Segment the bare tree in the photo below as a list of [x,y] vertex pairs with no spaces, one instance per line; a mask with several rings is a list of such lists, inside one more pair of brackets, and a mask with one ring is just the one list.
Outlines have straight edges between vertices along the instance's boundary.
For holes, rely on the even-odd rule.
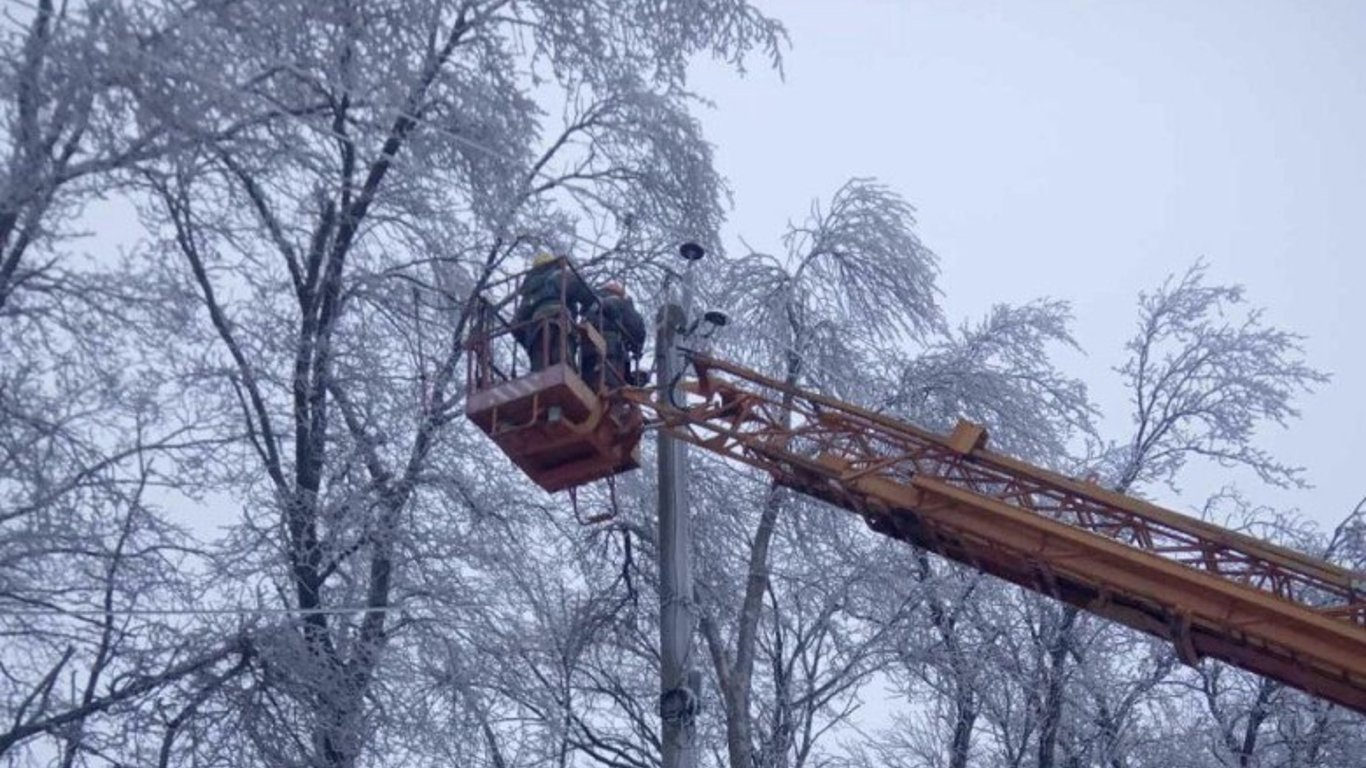
[[[223,136],[222,124],[253,124],[253,128],[176,153],[141,174],[149,227],[166,234],[155,258],[164,291],[198,301],[197,321],[167,364],[211,420],[233,422],[244,438],[225,479],[245,505],[244,521],[218,571],[235,590],[273,595],[281,606],[302,611],[294,632],[276,633],[261,648],[257,684],[275,716],[251,721],[243,738],[268,761],[351,766],[382,736],[370,734],[382,711],[406,706],[407,693],[384,674],[413,668],[405,623],[390,612],[437,592],[425,575],[404,570],[457,538],[477,506],[481,443],[456,425],[463,395],[459,374],[469,295],[539,246],[563,250],[582,238],[608,243],[579,255],[602,270],[638,267],[688,230],[716,227],[721,189],[683,91],[681,60],[703,48],[737,59],[752,48],[775,52],[781,30],[741,1],[695,9],[666,2],[611,8],[590,2],[540,2],[395,0],[380,4],[238,3],[222,8],[193,41],[197,63],[181,77],[234,95],[200,116],[168,104],[185,136]],[[564,124],[544,120],[537,88],[549,83],[565,98]],[[578,655],[571,655],[548,678],[570,686]],[[477,706],[494,713],[500,704],[484,694]],[[329,614],[351,605],[362,612]]]
[[1303,361],[1302,336],[1264,324],[1262,309],[1244,309],[1245,295],[1241,286],[1206,285],[1206,266],[1198,262],[1179,278],[1170,277],[1156,292],[1141,294],[1138,332],[1125,345],[1131,356],[1119,370],[1131,395],[1134,435],[1114,450],[1106,481],[1121,492],[1152,483],[1171,483],[1187,460],[1204,458],[1227,468],[1243,467],[1252,470],[1262,481],[1275,485],[1302,485],[1302,469],[1284,463],[1253,442],[1257,427],[1273,424],[1283,427],[1299,414],[1294,399],[1329,379]]
[[189,632],[165,615],[129,615],[129,611],[186,609],[196,602],[192,573],[203,566],[203,551],[169,517],[165,506],[204,478],[202,466],[230,436],[203,428],[166,398],[165,380],[141,334],[149,324],[147,304],[157,301],[126,262],[83,258],[74,221],[104,195],[115,195],[134,168],[172,149],[170,127],[138,111],[135,97],[159,72],[151,57],[175,54],[163,34],[210,6],[137,14],[112,3],[37,2],[7,9],[0,40],[0,273],[0,610],[3,635],[0,758],[18,763],[37,753],[59,751],[61,765],[84,763],[129,732],[138,737],[165,722],[147,703],[155,695],[169,708],[185,705],[240,673],[251,656],[251,641],[242,631]]
[[[24,641],[0,654],[6,684],[0,753],[44,735],[72,761],[217,764],[240,759],[354,765],[365,746],[421,730],[379,716],[417,703],[402,682],[421,679],[419,639],[442,638],[455,655],[467,653],[468,623],[389,615],[416,600],[448,609],[460,605],[459,573],[425,567],[439,551],[478,562],[478,553],[455,546],[469,521],[528,494],[524,485],[482,488],[487,446],[453,423],[461,402],[459,366],[466,300],[489,277],[536,246],[565,250],[584,240],[605,243],[579,255],[595,270],[641,275],[681,237],[714,239],[723,190],[682,85],[686,58],[703,49],[738,65],[754,50],[776,62],[783,30],[744,2],[606,4],[585,0],[354,3],[194,2],[125,8],[113,1],[66,5],[39,0],[8,16],[0,90],[7,140],[0,189],[0,398],[1,599],[42,614],[7,615],[4,633]],[[153,246],[117,268],[86,274],[74,268],[64,225],[102,193],[139,208]],[[243,506],[243,522],[218,548],[197,544],[160,517],[156,503],[194,504],[206,496]],[[221,602],[299,610],[286,622],[127,617],[128,610]],[[454,709],[496,753],[494,716],[506,701],[465,685]],[[397,682],[380,675],[385,649]],[[53,617],[62,608],[105,611]]]
[[[1065,465],[1068,447],[1076,438],[1092,436],[1094,411],[1080,382],[1058,371],[1052,359],[1053,348],[1076,346],[1068,328],[1070,309],[1059,301],[1038,301],[1020,307],[996,306],[982,321],[937,333],[922,349],[895,364],[896,387],[884,406],[901,417],[933,429],[948,430],[960,417],[986,424],[998,449],[1047,464]],[[1009,603],[1009,594],[987,577],[916,551],[907,555],[898,577],[925,590],[927,614],[897,632],[898,681],[908,700],[925,709],[902,719],[906,728],[880,735],[880,753],[886,760],[931,760],[953,766],[974,765],[974,735],[994,716],[1017,712],[1019,701],[994,696],[992,690],[1009,688],[1007,672],[1018,660],[998,658],[996,646],[1016,628],[988,603]],[[1013,723],[998,732],[998,738],[1033,734],[1032,724]],[[999,702],[1009,709],[1004,712],[992,708]],[[978,753],[993,747],[989,744],[979,746]]]
[[[942,323],[935,297],[936,260],[914,234],[911,207],[895,193],[871,181],[855,179],[839,189],[827,206],[815,205],[805,223],[790,228],[783,240],[788,252],[781,258],[755,252],[736,260],[723,275],[725,290],[716,292],[719,301],[735,310],[735,324],[745,332],[732,338],[732,352],[750,356],[761,366],[777,365],[786,383],[814,386],[845,394],[878,391],[876,361],[889,346],[917,337]],[[748,768],[755,758],[752,694],[762,635],[766,597],[771,594],[771,552],[781,516],[810,504],[775,486],[744,494],[759,506],[758,518],[733,516],[734,502],[698,513],[716,520],[715,527],[700,522],[699,539],[712,543],[701,554],[701,627],[709,657],[722,693],[729,765]],[[737,499],[735,491],[719,491],[711,499]],[[743,594],[737,606],[724,596]],[[742,519],[751,532],[728,520]],[[731,548],[722,542],[743,543]],[[726,571],[739,563],[740,571]]]
[[896,367],[897,387],[885,408],[915,423],[946,432],[961,417],[989,426],[992,444],[1003,451],[1048,465],[1066,461],[1072,440],[1094,436],[1093,420],[1097,413],[1082,382],[1059,371],[1053,361],[1054,348],[1077,348],[1069,328],[1071,309],[1066,303],[1054,300],[1041,300],[1021,306],[996,305],[978,324],[963,323],[957,330],[936,335],[925,347]]
[[[961,416],[984,422],[1002,449],[1076,473],[1093,466],[1096,478],[1130,494],[1153,483],[1171,484],[1189,459],[1209,458],[1227,467],[1247,467],[1267,482],[1290,485],[1301,482],[1299,470],[1278,460],[1252,441],[1259,424],[1282,423],[1295,415],[1294,397],[1326,379],[1303,362],[1298,336],[1264,325],[1260,312],[1244,310],[1241,288],[1206,285],[1204,267],[1199,265],[1140,299],[1139,333],[1127,344],[1132,357],[1120,370],[1133,396],[1135,434],[1086,460],[1068,458],[1078,436],[1093,442],[1092,409],[1081,386],[1051,368],[1046,343],[1068,343],[1065,306],[1044,301],[1020,308],[998,308],[981,324],[930,345],[925,354],[906,363],[898,392],[886,403],[912,420],[942,429]],[[1174,681],[1192,679],[1178,670],[1172,649],[1036,597],[1008,590],[976,602],[964,596],[931,599],[929,629],[939,630],[932,643],[912,637],[903,642],[921,675],[907,675],[907,694],[930,697],[919,714],[908,718],[901,734],[884,734],[879,753],[886,760],[964,765],[970,747],[977,761],[1013,766],[1162,764],[1176,753],[1163,752],[1162,727],[1207,722],[1200,738],[1214,738],[1223,754],[1238,754],[1234,746],[1259,742],[1256,734],[1273,729],[1275,687],[1263,688],[1263,696],[1229,696],[1227,684],[1202,708],[1196,699],[1173,692]],[[1321,547],[1282,518],[1260,513],[1257,533],[1312,551]],[[1314,716],[1303,716],[1286,726],[1307,743],[1315,743]],[[1201,719],[1197,713],[1212,701],[1237,715]],[[953,663],[977,637],[973,666]],[[1345,523],[1334,540],[1349,541]],[[918,572],[923,580],[931,570],[927,560]],[[1232,670],[1213,672],[1226,682]],[[983,675],[991,685],[973,686]]]
[[[1264,325],[1260,309],[1243,310],[1244,294],[1239,286],[1207,286],[1203,264],[1198,263],[1179,278],[1170,278],[1155,292],[1140,295],[1138,332],[1126,345],[1131,357],[1119,370],[1132,396],[1134,432],[1130,439],[1111,447],[1101,462],[1100,478],[1114,489],[1128,494],[1153,483],[1173,485],[1180,470],[1191,458],[1211,460],[1226,468],[1249,468],[1264,482],[1279,485],[1302,484],[1301,469],[1281,462],[1253,441],[1257,429],[1268,422],[1283,425],[1297,414],[1293,399],[1327,378],[1303,362],[1299,335]],[[1047,660],[1040,681],[1037,765],[1048,768],[1056,763],[1069,703],[1083,701],[1068,690],[1074,681],[1071,659],[1087,654],[1079,644],[1092,622],[1073,607],[1040,606],[1040,610],[1057,613],[1038,628],[1037,641]],[[1118,702],[1097,701],[1097,716],[1105,722],[1103,731],[1113,734],[1125,726],[1113,720],[1118,712],[1136,712],[1126,695]],[[1154,670],[1142,671],[1135,685],[1140,693],[1156,684],[1150,677],[1171,665],[1160,661]],[[1106,748],[1113,760],[1114,744]]]

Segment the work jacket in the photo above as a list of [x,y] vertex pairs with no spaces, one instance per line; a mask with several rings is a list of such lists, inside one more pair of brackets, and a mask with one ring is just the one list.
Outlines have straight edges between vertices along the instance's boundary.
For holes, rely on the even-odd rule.
[[646,334],[645,324],[640,314],[635,308],[630,298],[608,295],[601,300],[602,322],[601,331],[607,344],[609,354],[614,353],[613,346],[619,344],[634,356],[639,356],[643,350]]
[[519,300],[514,322],[519,323],[553,314],[560,310],[562,296],[567,309],[573,314],[581,313],[597,301],[595,294],[581,278],[561,261],[555,261],[531,268],[526,274],[519,289]]

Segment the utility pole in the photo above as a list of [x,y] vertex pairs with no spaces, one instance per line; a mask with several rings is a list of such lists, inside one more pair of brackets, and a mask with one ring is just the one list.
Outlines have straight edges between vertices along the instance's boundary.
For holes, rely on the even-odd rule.
[[[658,431],[658,526],[660,605],[661,690],[659,707],[662,725],[662,768],[694,768],[698,762],[695,740],[695,716],[698,705],[699,676],[691,670],[691,652],[695,623],[691,561],[691,532],[687,488],[687,446],[662,430]],[[674,302],[672,278],[666,280],[666,302],[657,315],[656,364],[658,395],[665,404],[681,403],[683,395],[674,386],[684,364],[677,345],[685,330],[692,297],[692,265],[706,253],[695,242],[681,245],[680,254],[687,262],[683,278],[681,305]]]

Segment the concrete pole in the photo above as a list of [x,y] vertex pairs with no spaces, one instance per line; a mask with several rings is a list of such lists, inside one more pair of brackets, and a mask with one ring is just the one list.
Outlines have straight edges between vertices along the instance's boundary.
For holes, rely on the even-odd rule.
[[[660,605],[662,768],[693,768],[697,765],[695,718],[698,702],[698,677],[691,669],[691,647],[696,622],[692,604],[691,537],[687,489],[687,445],[658,431],[658,522]],[[689,243],[679,250],[688,261],[682,288],[683,305],[673,303],[673,290],[666,290],[667,299],[657,318],[656,365],[660,398],[666,403],[682,402],[683,393],[673,391],[676,377],[684,369],[678,346],[692,298],[692,263],[703,255],[701,248]]]

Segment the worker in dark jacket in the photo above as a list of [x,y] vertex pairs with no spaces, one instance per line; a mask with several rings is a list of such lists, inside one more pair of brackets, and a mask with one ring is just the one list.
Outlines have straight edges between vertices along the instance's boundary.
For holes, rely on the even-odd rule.
[[607,366],[605,374],[606,386],[611,390],[629,383],[636,383],[632,372],[631,360],[638,360],[643,351],[646,334],[644,321],[620,283],[613,281],[603,286],[601,293],[600,313],[601,319],[599,329],[605,341]]
[[575,333],[574,324],[577,318],[597,302],[597,297],[571,266],[567,258],[559,258],[543,251],[534,258],[532,268],[524,276],[518,292],[519,299],[513,322],[514,335],[527,351],[531,361],[531,371],[538,371],[561,362],[574,360]]

